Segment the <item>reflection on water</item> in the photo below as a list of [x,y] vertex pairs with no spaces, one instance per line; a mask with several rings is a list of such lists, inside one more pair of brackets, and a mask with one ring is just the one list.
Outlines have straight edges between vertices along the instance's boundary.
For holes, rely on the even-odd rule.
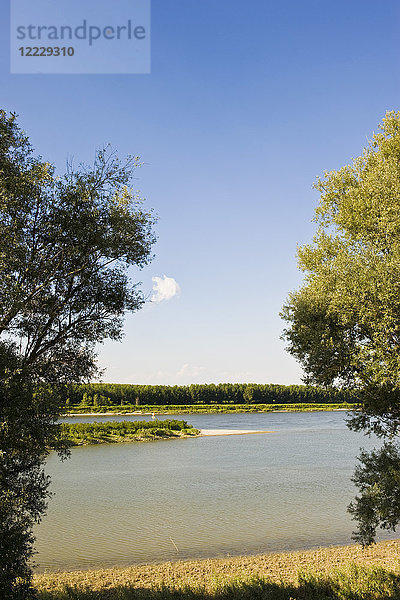
[[[55,455],[49,457],[47,470],[52,477],[52,489],[56,495],[50,502],[47,516],[36,530],[38,554],[36,560],[40,569],[71,569],[133,564],[132,563],[284,550],[350,542],[353,525],[345,509],[355,492],[350,480],[360,446],[373,447],[371,440],[346,429],[343,412],[291,413],[212,415],[186,415],[182,416],[197,428],[218,429],[275,430],[269,434],[209,437],[142,443],[112,444],[74,448],[70,461],[61,463]],[[104,417],[91,420],[138,419],[134,417]],[[73,420],[89,421],[86,417]]]

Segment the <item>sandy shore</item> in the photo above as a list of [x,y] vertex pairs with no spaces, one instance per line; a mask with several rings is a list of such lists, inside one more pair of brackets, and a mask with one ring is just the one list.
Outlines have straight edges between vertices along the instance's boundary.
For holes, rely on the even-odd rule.
[[274,431],[262,430],[248,430],[226,429],[200,429],[200,436],[212,436],[235,435],[257,434],[274,433]]
[[[334,412],[341,411],[348,412],[355,409],[345,408],[322,408],[318,407],[317,409],[303,410],[285,409],[267,410],[269,411],[261,410],[247,411],[239,412],[226,410],[216,411],[218,412],[204,410],[190,411],[183,409],[182,411],[174,410],[173,412],[167,411],[155,411],[156,417],[160,415],[177,415],[208,414],[212,415],[217,414],[269,414],[295,412]],[[110,412],[98,412],[76,413],[69,412],[62,415],[62,418],[75,417],[91,417],[114,416],[151,416],[154,412],[144,412],[140,411],[126,412],[118,412],[114,411]]]
[[[142,589],[152,589],[164,585],[177,589],[198,585],[200,581],[213,594],[218,583],[260,577],[279,582],[296,582],[299,570],[313,569],[321,573],[329,573],[334,569],[344,567],[350,563],[365,566],[378,566],[399,572],[400,568],[400,539],[378,543],[365,549],[358,545],[341,546],[295,551],[284,553],[273,553],[250,556],[227,557],[218,559],[191,560],[125,567],[119,567],[88,571],[60,572],[35,575],[34,581],[38,589],[54,593],[63,589],[65,585],[95,591],[100,590],[105,591],[114,589],[119,586],[127,586]],[[378,598],[375,594],[364,598]]]
[[[79,413],[67,413],[61,416],[63,418],[74,417],[90,417],[113,416],[131,416],[136,415],[140,416],[141,415],[146,416],[153,414],[149,412],[144,413],[140,411],[135,412],[101,412]],[[162,412],[157,414],[163,414]]]

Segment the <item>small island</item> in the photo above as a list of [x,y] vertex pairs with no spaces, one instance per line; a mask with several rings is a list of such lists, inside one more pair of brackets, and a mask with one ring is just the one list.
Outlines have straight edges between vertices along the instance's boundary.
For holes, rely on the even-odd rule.
[[105,443],[130,442],[135,441],[139,442],[163,439],[179,438],[199,435],[200,431],[194,428],[185,421],[181,420],[172,420],[135,421],[82,423],[63,423],[61,427],[62,429],[63,438],[66,439],[69,446],[76,446]]

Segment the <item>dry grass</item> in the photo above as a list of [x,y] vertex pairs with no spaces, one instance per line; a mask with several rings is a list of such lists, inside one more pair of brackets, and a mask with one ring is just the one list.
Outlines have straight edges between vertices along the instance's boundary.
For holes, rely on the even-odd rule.
[[35,585],[39,591],[55,593],[63,591],[67,586],[77,589],[96,591],[114,590],[122,587],[137,588],[141,590],[166,587],[180,590],[199,586],[211,593],[220,586],[240,581],[259,579],[267,580],[279,584],[297,584],[299,572],[311,571],[327,576],[337,569],[346,568],[351,564],[363,566],[379,566],[400,575],[400,540],[381,542],[365,550],[356,545],[324,548],[313,550],[218,559],[170,562],[157,564],[133,566],[126,568],[113,568],[98,570],[50,573],[35,575]]

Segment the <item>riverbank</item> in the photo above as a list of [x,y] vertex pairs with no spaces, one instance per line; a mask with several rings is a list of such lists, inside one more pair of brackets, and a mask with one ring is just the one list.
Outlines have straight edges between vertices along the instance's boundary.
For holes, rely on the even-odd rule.
[[180,561],[157,564],[87,571],[61,572],[36,575],[34,581],[40,600],[65,600],[73,598],[77,600],[115,600],[120,599],[167,600],[237,600],[267,599],[274,600],[323,600],[327,599],[356,600],[390,599],[395,600],[400,598],[400,540],[379,543],[363,550],[359,545],[323,548],[314,550],[246,556],[219,559]]
[[222,436],[239,435],[262,434],[272,433],[276,433],[275,431],[265,430],[251,430],[229,429],[199,429],[200,436]]
[[227,414],[238,413],[295,412],[334,411],[349,411],[357,409],[357,405],[345,403],[335,404],[306,404],[215,404],[211,405],[207,404],[185,405],[144,405],[140,408],[131,405],[111,407],[106,407],[96,406],[91,407],[85,406],[81,407],[75,406],[63,416],[65,417],[80,416],[92,416],[98,414],[105,416],[144,416],[153,414],[206,414],[223,413]]

